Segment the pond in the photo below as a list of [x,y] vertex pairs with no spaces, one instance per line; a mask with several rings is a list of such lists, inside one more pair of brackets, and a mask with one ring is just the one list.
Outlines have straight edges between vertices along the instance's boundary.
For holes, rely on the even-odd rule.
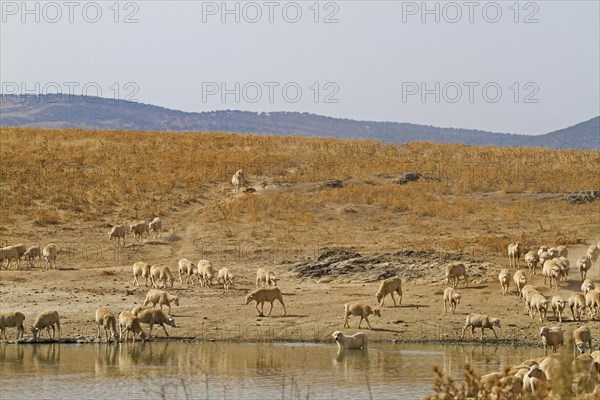
[[434,377],[432,366],[438,366],[446,373],[458,379],[462,379],[462,367],[466,361],[479,373],[493,372],[543,354],[542,349],[534,349],[486,346],[395,344],[371,343],[368,350],[351,350],[339,354],[335,343],[227,343],[139,342],[135,344],[0,344],[0,399],[22,398],[74,400],[87,399],[315,399],[415,399],[431,394]]

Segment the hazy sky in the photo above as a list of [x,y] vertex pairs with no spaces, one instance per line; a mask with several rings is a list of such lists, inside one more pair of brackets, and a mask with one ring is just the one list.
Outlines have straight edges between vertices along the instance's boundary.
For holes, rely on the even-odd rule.
[[357,1],[259,1],[255,2],[151,1],[49,1],[1,1],[0,69],[3,93],[57,92],[124,98],[186,111],[207,111],[223,109],[258,111],[299,111],[352,119],[404,122],[515,133],[540,134],[569,126],[600,114],[600,1],[459,1],[455,2]]

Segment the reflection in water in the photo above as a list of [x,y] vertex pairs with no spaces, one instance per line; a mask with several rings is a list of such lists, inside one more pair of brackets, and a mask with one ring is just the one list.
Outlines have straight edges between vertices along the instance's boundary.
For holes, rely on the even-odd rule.
[[[433,381],[432,366],[436,365],[455,378],[462,379],[462,368],[465,362],[471,363],[478,372],[486,373],[519,363],[524,359],[539,355],[536,350],[478,346],[450,346],[371,344],[368,350],[339,350],[334,343],[312,344],[259,343],[255,344],[213,343],[138,342],[115,344],[75,345],[42,344],[30,345],[0,344],[0,391],[2,398],[60,398],[64,400],[87,398],[123,398],[136,399],[159,398],[174,399],[185,398],[310,398],[314,399],[347,398],[417,398],[430,394]],[[22,385],[35,379],[36,384]],[[194,395],[186,397],[186,392]]]

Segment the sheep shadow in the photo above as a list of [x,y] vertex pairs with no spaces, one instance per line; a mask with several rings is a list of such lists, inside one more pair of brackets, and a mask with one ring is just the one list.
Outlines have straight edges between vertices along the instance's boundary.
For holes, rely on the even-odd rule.
[[385,328],[373,328],[372,331],[381,332],[402,333],[400,332],[402,331],[393,329]]
[[307,318],[308,316],[309,315],[291,314],[288,314],[284,315],[280,315],[268,316],[264,316],[262,317],[275,318]]
[[421,307],[426,308],[431,307],[430,305],[422,304],[404,304],[406,305],[402,305],[395,307],[388,307],[392,309],[397,308],[417,308],[417,309]]

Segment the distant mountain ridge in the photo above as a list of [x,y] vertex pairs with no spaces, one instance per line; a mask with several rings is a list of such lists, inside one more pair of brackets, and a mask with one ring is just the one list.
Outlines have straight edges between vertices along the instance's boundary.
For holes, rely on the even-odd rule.
[[296,135],[314,137],[331,137],[349,139],[369,139],[395,143],[403,143],[415,141],[425,141],[483,146],[489,145],[494,146],[545,147],[561,149],[577,149],[600,150],[600,116],[560,130],[537,136],[491,132],[456,128],[443,128],[406,123],[362,121],[329,117],[314,114],[293,112],[279,112],[261,113],[229,110],[194,113],[169,109],[158,106],[120,100],[97,98],[92,101],[84,96],[64,95],[41,99],[34,95],[0,95],[0,126],[32,127],[52,129],[74,128],[89,129],[160,131],[184,132],[189,131],[224,131],[236,133],[248,133],[278,135]]

